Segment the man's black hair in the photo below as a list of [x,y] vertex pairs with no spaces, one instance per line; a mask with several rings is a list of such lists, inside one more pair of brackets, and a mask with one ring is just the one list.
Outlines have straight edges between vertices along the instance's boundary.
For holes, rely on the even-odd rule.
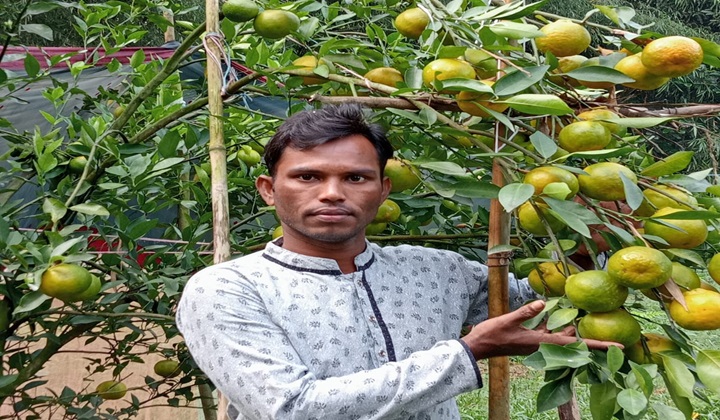
[[276,172],[276,166],[281,157],[284,150],[288,147],[298,150],[310,149],[334,140],[341,139],[353,135],[362,135],[372,143],[377,153],[381,171],[384,171],[387,160],[393,156],[393,149],[386,136],[385,131],[380,125],[371,123],[367,120],[362,107],[354,103],[338,105],[331,105],[315,110],[307,110],[296,113],[287,119],[278,129],[276,133],[265,148],[264,159],[270,175],[274,176]]

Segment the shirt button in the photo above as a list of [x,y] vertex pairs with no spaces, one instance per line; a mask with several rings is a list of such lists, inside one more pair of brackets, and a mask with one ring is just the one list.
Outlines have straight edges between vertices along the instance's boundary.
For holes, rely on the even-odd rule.
[[386,352],[383,350],[382,349],[379,353],[379,354],[381,357],[385,357],[386,356]]
[[376,322],[376,317],[372,315],[369,318],[370,321],[372,322]]

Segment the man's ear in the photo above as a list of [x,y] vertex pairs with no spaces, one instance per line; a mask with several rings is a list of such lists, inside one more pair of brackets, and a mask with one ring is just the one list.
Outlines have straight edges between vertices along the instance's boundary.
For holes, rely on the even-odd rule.
[[391,191],[392,183],[389,177],[385,176],[384,175],[382,182],[382,190],[383,202],[388,197]]
[[274,197],[273,182],[273,178],[267,175],[260,175],[256,180],[255,184],[258,191],[263,199],[267,205],[274,205]]

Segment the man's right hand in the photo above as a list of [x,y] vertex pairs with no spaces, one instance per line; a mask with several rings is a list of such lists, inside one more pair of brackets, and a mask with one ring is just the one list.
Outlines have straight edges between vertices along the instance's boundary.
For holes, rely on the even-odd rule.
[[[559,332],[554,333],[549,331],[541,326],[533,330],[526,328],[522,324],[526,321],[536,316],[543,310],[545,303],[539,300],[530,303],[512,312],[489,319],[474,326],[470,333],[461,338],[470,348],[476,360],[499,356],[528,355],[536,351],[541,343],[549,343],[561,345],[569,344],[577,341],[574,327],[569,327]],[[584,342],[592,349],[606,350],[609,346],[616,346],[622,349],[621,343],[586,339]]]

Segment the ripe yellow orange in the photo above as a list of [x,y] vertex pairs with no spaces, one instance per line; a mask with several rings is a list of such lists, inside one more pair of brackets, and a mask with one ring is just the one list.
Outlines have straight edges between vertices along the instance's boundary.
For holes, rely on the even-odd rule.
[[[491,116],[483,107],[499,113],[504,112],[509,106],[509,104],[492,102],[493,94],[468,91],[461,91],[456,96],[456,101],[459,108],[463,111],[471,115],[489,119]],[[494,82],[487,80],[480,81],[488,86],[492,86]]]
[[584,170],[587,174],[579,174],[578,179],[581,192],[591,198],[603,201],[612,201],[625,199],[624,185],[620,174],[622,174],[633,183],[637,184],[637,177],[630,169],[623,165],[613,162],[600,162],[587,166]]
[[408,38],[417,39],[420,37],[430,21],[429,16],[421,8],[408,8],[397,16],[394,21],[395,27],[399,33]]
[[[566,278],[564,269],[565,265],[560,262],[554,263],[548,262],[541,263],[528,274],[528,282],[532,289],[537,293],[547,297],[552,297],[563,296],[565,293],[565,288]],[[571,275],[580,272],[575,266],[571,265],[568,268]]]
[[[324,60],[318,60],[317,57],[311,55],[308,55],[297,58],[291,64],[304,68],[302,69],[313,70],[318,67],[318,65],[322,63],[325,64]],[[321,84],[328,80],[320,76],[302,76],[303,84],[306,85]]]
[[598,150],[605,148],[610,142],[612,138],[611,133],[604,125],[599,122],[593,121],[578,121],[565,126],[558,135],[558,145],[569,152],[576,152]]
[[[554,83],[561,84],[563,79],[559,74],[567,73],[580,67],[589,59],[587,57],[580,55],[570,55],[572,56],[560,57],[558,59],[558,67],[553,70],[552,75],[548,78]],[[567,78],[567,82],[572,86],[579,86],[579,81],[568,76],[563,76]]]
[[720,284],[720,253],[714,255],[710,260],[707,267],[710,276],[716,283]]
[[615,65],[615,69],[636,81],[624,83],[621,85],[640,90],[653,90],[660,87],[669,81],[669,78],[655,75],[649,72],[642,62],[642,52],[634,55],[628,56],[622,59]]
[[381,84],[395,88],[397,84],[403,82],[404,80],[402,73],[398,70],[394,68],[390,67],[378,67],[367,72],[364,77],[372,82]]
[[674,186],[662,184],[656,184],[649,188],[643,190],[644,199],[641,205],[635,212],[635,214],[645,217],[651,216],[654,212],[661,208],[667,207],[687,210],[691,210],[698,205],[697,199],[683,190]]
[[407,161],[396,159],[388,159],[385,169],[384,175],[390,178],[392,185],[391,192],[399,192],[417,187],[421,182],[420,178],[414,168]]
[[127,389],[126,385],[124,383],[112,380],[108,380],[100,383],[96,388],[96,393],[104,399],[109,400],[115,400],[123,398],[126,395]]
[[690,330],[711,330],[720,329],[720,293],[700,288],[687,291],[682,293],[687,307],[687,311],[679,301],[675,300],[669,304],[669,312],[672,319],[681,327]]
[[49,267],[41,276],[41,284],[39,290],[46,295],[57,298],[64,301],[75,301],[76,297],[90,287],[92,282],[92,274],[86,269],[78,265],[62,263]]
[[662,334],[650,333],[643,333],[641,339],[632,345],[624,349],[627,358],[632,361],[639,364],[652,364],[663,365],[662,358],[659,354],[664,351],[679,351],[680,347],[668,337]]
[[571,275],[567,279],[565,285],[565,293],[570,302],[576,307],[591,312],[606,312],[614,310],[622,306],[628,296],[629,292],[628,288],[615,282],[607,272],[602,270],[588,270]]
[[441,58],[430,62],[423,68],[422,77],[424,85],[429,88],[433,88],[435,81],[439,81],[456,78],[469,79],[474,79],[476,75],[474,68],[468,62],[452,58]]
[[178,376],[181,372],[180,365],[178,361],[170,359],[166,359],[157,362],[153,367],[154,372],[158,375],[165,378],[170,378]]
[[607,272],[614,281],[621,285],[636,289],[642,289],[658,287],[665,283],[672,276],[672,261],[660,251],[656,249],[642,246],[630,246],[622,249],[616,252],[608,259],[607,266]]
[[259,12],[259,7],[253,0],[226,0],[223,4],[221,10],[225,18],[226,18],[233,22],[239,23],[248,21],[254,19]]
[[[530,202],[525,202],[518,209],[518,220],[521,227],[530,233],[537,236],[548,236],[548,233],[538,213]],[[564,223],[553,215],[546,204],[537,202],[536,205],[539,208],[542,215],[548,224],[552,232],[556,232],[564,227]]]
[[643,64],[649,72],[657,76],[664,77],[677,77],[689,74],[699,67],[702,63],[704,54],[701,45],[693,39],[681,36],[669,36],[654,40],[644,47],[641,58]]
[[577,177],[571,172],[565,169],[553,166],[544,166],[532,169],[524,176],[523,183],[529,184],[534,187],[536,196],[542,194],[546,186],[552,183],[564,183],[569,188],[570,192],[566,199],[569,199],[575,196],[579,190],[579,183]]
[[398,204],[394,201],[390,199],[386,199],[381,204],[378,209],[375,217],[373,222],[383,222],[388,223],[396,221],[400,216],[401,210]]
[[[660,209],[652,215],[651,219],[646,221],[644,227],[646,234],[656,236],[661,238],[667,242],[671,248],[678,248],[689,249],[694,248],[701,244],[706,240],[708,232],[706,223],[702,220],[680,219],[664,219],[652,220],[655,218],[674,213],[684,211],[680,209],[664,207]],[[662,225],[658,220],[662,220]]]
[[582,338],[616,342],[628,347],[640,340],[641,334],[641,328],[638,322],[633,316],[623,309],[617,309],[609,312],[598,312],[590,313],[581,318],[578,324],[578,333]]
[[295,13],[285,10],[269,9],[261,12],[256,16],[253,22],[253,26],[256,34],[264,38],[273,39],[277,39],[282,38],[298,30],[300,26],[300,21],[298,17]]
[[583,26],[566,19],[561,19],[543,26],[540,30],[544,35],[535,39],[536,44],[539,50],[543,52],[550,52],[557,57],[562,57],[576,55],[587,49],[591,41],[591,37],[589,33]]
[[619,124],[612,122],[612,120],[619,120],[620,118],[618,114],[606,108],[602,107],[600,108],[596,108],[585,111],[577,115],[578,120],[596,121],[604,125],[613,135],[623,136],[627,133],[627,129]]

